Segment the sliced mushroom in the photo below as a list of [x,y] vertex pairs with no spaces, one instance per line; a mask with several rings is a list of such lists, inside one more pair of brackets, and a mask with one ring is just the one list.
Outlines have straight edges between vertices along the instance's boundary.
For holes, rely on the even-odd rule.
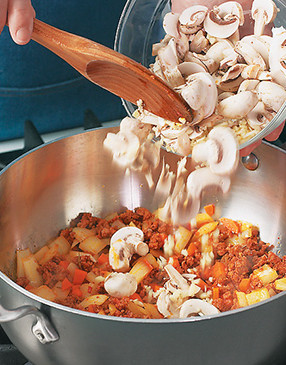
[[149,249],[148,245],[143,242],[144,236],[143,232],[139,228],[135,227],[123,227],[114,233],[110,240],[109,261],[110,264],[114,270],[124,272],[129,270],[129,264],[132,256],[135,252],[139,255],[144,256],[148,253]]
[[178,318],[179,314],[179,309],[177,303],[174,303],[171,299],[171,294],[167,290],[163,290],[160,294],[157,300],[156,304],[159,312],[166,318]]
[[179,36],[178,26],[179,14],[170,12],[164,16],[163,23],[163,28],[167,35],[168,35],[175,38],[179,38],[180,34]]
[[223,81],[224,73],[220,71],[218,71],[212,75],[219,90],[219,91],[230,92],[235,92],[238,90],[241,83],[244,80],[240,74],[236,79],[232,79]]
[[273,39],[271,43],[269,55],[269,61],[271,74],[275,82],[281,85],[286,89],[286,30],[282,27],[279,28],[275,28],[271,31],[273,31]]
[[223,83],[227,81],[237,79],[241,74],[245,67],[245,65],[243,64],[237,64],[235,65],[230,67],[224,75],[222,76],[221,81]]
[[286,90],[280,85],[273,82],[267,81],[261,81],[257,88],[258,98],[270,109],[275,110],[273,111],[278,112],[286,100]]
[[244,80],[241,84],[238,90],[238,93],[246,91],[254,91],[258,85],[259,84],[259,80],[251,79],[247,80]]
[[196,5],[189,7],[184,10],[179,17],[180,31],[186,34],[191,34],[195,33],[200,29],[202,28],[202,25],[205,19],[208,9],[207,7],[199,5]]
[[186,78],[190,75],[200,72],[206,72],[206,69],[201,65],[195,62],[184,62],[179,65],[178,64],[178,68],[184,78]]
[[216,106],[217,100],[217,89],[214,81],[211,75],[204,72],[199,72],[188,77],[186,81],[186,85],[180,90],[182,96],[194,111],[194,118],[193,122],[197,123],[211,115],[214,111]]
[[132,274],[126,273],[119,273],[116,272],[112,273],[105,279],[104,286],[105,289],[109,295],[119,298],[128,297],[132,295],[136,292],[137,288],[137,283],[136,278]]
[[112,133],[108,133],[106,138],[104,141],[104,146],[112,151],[114,160],[121,166],[128,166],[132,164],[136,159],[138,155],[140,147],[140,141],[138,137],[131,132],[125,133],[120,132],[116,134]]
[[228,176],[232,174],[236,169],[238,164],[238,145],[237,141],[233,132],[230,128],[222,127],[214,127],[208,135],[208,139],[206,142],[195,145],[193,149],[192,154],[193,159],[197,162],[207,162],[210,169],[214,174],[222,176]]
[[266,25],[274,21],[275,18],[278,10],[275,4],[272,0],[254,0],[252,4],[251,14],[255,22],[254,31],[254,35],[256,36],[260,36],[263,34],[265,26]]
[[230,178],[227,176],[220,176],[213,173],[209,167],[203,167],[191,172],[187,180],[187,188],[189,193],[193,198],[196,201],[200,202],[200,198],[203,191],[208,188],[213,187],[218,189],[225,193],[229,190],[230,186]]
[[255,106],[258,102],[258,97],[255,92],[249,91],[244,91],[223,100],[218,104],[218,113],[223,116],[228,118],[235,119],[240,119],[246,116]]
[[266,69],[266,65],[264,60],[261,55],[257,52],[253,46],[245,42],[240,41],[235,44],[235,51],[241,55],[243,57],[247,64],[252,65],[256,65],[260,66],[261,69],[264,70]]
[[128,133],[130,132],[136,135],[139,139],[140,143],[141,143],[146,139],[150,132],[152,128],[151,125],[150,125],[143,123],[137,119],[128,117],[126,117],[120,121],[120,131],[123,133]]
[[189,299],[183,303],[180,309],[180,312],[179,317],[182,318],[186,318],[199,315],[200,316],[217,314],[220,312],[219,311],[216,307],[209,303],[200,299]]
[[263,102],[258,102],[258,103],[253,110],[248,113],[246,117],[248,122],[251,127],[255,129],[256,127],[262,128],[268,123],[272,120],[275,114],[273,111],[268,110]]
[[168,45],[162,48],[158,51],[158,60],[161,67],[161,69],[166,79],[170,85],[172,87],[176,87],[184,84],[184,80],[182,76],[177,67],[179,63],[178,57],[177,55],[176,44],[175,39],[172,38],[169,42]]
[[261,37],[256,36],[252,35],[250,35],[242,38],[241,41],[250,45],[261,55],[265,63],[266,67],[266,69],[269,69],[269,55],[270,47],[268,43]]
[[187,290],[189,289],[189,285],[187,280],[171,265],[169,264],[167,264],[164,268],[168,275],[170,279],[173,284],[172,284],[175,289]]
[[233,47],[230,41],[226,40],[220,40],[212,45],[208,50],[206,53],[206,57],[210,59],[212,59],[219,64],[228,54],[227,52],[230,50],[233,51],[234,48]]
[[208,40],[205,36],[202,30],[201,30],[197,32],[191,42],[190,47],[190,51],[193,52],[197,53],[201,53],[206,50],[209,45],[209,41]]
[[234,34],[238,29],[239,26],[243,20],[240,16],[243,14],[243,11],[240,11],[241,7],[239,3],[233,2],[232,1],[224,3],[219,6],[215,6],[212,10],[209,11],[204,22],[204,27],[207,33],[213,37],[220,38],[227,38]]

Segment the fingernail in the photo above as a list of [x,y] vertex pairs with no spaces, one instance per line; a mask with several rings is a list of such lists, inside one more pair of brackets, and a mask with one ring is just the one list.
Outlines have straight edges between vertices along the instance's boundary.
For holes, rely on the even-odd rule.
[[30,37],[30,33],[27,28],[20,28],[16,33],[16,38],[17,42],[22,43],[27,43],[29,41]]

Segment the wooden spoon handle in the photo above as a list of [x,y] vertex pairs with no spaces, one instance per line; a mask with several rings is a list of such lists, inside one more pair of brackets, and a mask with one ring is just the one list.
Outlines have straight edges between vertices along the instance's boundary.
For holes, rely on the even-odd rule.
[[111,49],[93,41],[58,29],[40,21],[35,18],[32,39],[52,51],[67,62],[85,77],[94,83],[123,98],[135,104],[141,99],[144,104],[144,108],[154,114],[175,122],[180,118],[185,118],[188,122],[192,122],[192,114],[189,107],[180,95],[167,86],[163,81],[142,65],[127,57]]

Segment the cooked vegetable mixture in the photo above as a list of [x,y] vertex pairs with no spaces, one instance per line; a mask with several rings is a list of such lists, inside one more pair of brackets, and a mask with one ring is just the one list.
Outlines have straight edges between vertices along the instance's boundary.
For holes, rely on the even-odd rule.
[[184,318],[192,316],[213,314],[257,303],[286,289],[286,256],[279,258],[272,250],[273,246],[261,241],[258,228],[251,224],[226,218],[215,219],[215,205],[209,205],[187,226],[173,226],[160,220],[157,211],[153,214],[145,208],[138,208],[133,211],[127,210],[120,214],[114,213],[103,219],[93,216],[89,213],[81,213],[68,228],[62,230],[57,238],[33,254],[27,249],[17,251],[17,283],[34,294],[60,304],[94,313],[123,317],[144,318]]

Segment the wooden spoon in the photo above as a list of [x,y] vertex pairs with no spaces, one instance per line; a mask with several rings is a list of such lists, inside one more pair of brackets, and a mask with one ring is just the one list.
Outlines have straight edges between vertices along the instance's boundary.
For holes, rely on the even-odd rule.
[[58,29],[40,21],[35,18],[32,39],[52,51],[67,62],[85,77],[94,83],[124,99],[135,104],[141,99],[144,104],[144,108],[154,114],[162,117],[171,121],[177,122],[179,118],[185,118],[188,122],[192,122],[192,114],[190,108],[180,95],[167,86],[163,81],[142,65],[127,57],[107,47],[87,39]]

